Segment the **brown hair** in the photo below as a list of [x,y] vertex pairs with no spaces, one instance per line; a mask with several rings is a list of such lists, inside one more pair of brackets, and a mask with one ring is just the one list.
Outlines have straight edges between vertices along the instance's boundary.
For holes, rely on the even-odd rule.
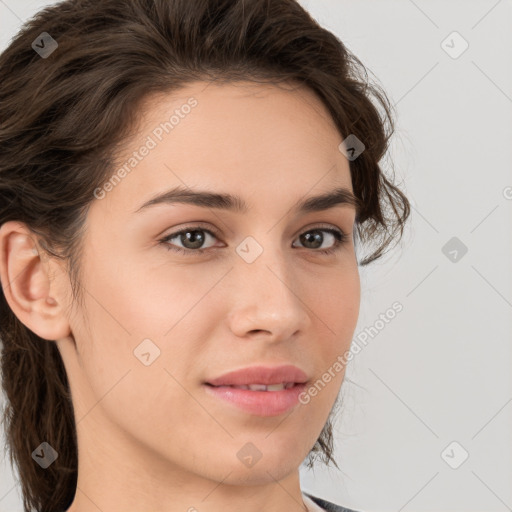
[[[325,104],[341,134],[353,134],[365,144],[365,151],[349,163],[354,192],[361,204],[356,220],[356,236],[363,242],[378,242],[375,250],[359,263],[364,266],[382,256],[397,233],[401,236],[411,208],[405,195],[386,178],[379,165],[394,129],[391,104],[382,89],[369,81],[366,69],[335,35],[322,27],[294,0],[67,0],[39,12],[23,26],[0,57],[0,225],[12,219],[26,224],[47,254],[66,262],[76,302],[83,298],[80,287],[81,235],[88,208],[94,198],[94,190],[108,180],[114,169],[116,151],[133,131],[142,102],[152,94],[173,92],[193,81],[242,80],[303,83],[314,91]],[[42,512],[67,510],[73,499],[77,484],[78,456],[73,407],[65,369],[55,343],[38,337],[20,322],[9,307],[2,290],[0,301],[1,374],[6,403],[3,419],[11,463],[18,467],[25,511],[36,509]],[[312,454],[321,455],[325,463],[334,462],[332,426],[329,419],[310,453],[308,467],[312,467]],[[43,471],[30,455],[45,440],[60,454],[53,464]],[[42,59],[31,45],[45,31],[59,44],[54,52]]]

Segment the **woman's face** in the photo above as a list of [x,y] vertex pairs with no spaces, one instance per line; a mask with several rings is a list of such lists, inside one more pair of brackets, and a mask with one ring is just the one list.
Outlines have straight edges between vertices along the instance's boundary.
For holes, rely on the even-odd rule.
[[[82,465],[111,464],[111,471],[158,472],[175,470],[231,484],[272,482],[295,472],[318,438],[338,394],[344,371],[332,371],[337,358],[349,348],[359,313],[360,285],[353,241],[355,210],[351,204],[322,202],[321,208],[299,209],[298,205],[308,199],[343,188],[352,191],[348,159],[337,149],[342,139],[322,103],[307,89],[292,90],[243,82],[221,85],[196,82],[170,96],[153,97],[146,105],[140,130],[119,158],[119,168],[133,158],[114,183],[98,190],[88,213],[81,270],[84,305],[68,316],[71,335],[58,341],[72,387]],[[297,401],[298,391],[253,391],[207,385],[226,373],[255,366],[273,369],[290,364],[303,371],[303,377],[276,374],[276,380],[306,381],[305,391],[331,369],[331,379],[314,396]],[[187,193],[178,201],[160,201],[144,207],[145,202],[178,187]],[[246,374],[245,379],[257,385],[266,377]],[[340,245],[330,230],[348,235]],[[214,198],[197,200],[200,193],[216,194]],[[53,294],[61,302],[70,294]],[[219,200],[216,195],[229,196],[231,200]]]

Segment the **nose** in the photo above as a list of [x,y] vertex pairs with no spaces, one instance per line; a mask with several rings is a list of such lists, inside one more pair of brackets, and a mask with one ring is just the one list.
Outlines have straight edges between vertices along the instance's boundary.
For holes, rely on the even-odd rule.
[[237,336],[242,338],[260,336],[264,335],[269,342],[285,341],[307,329],[311,321],[311,311],[305,285],[312,286],[307,276],[299,276],[297,269],[292,268],[279,251],[267,249],[254,262],[248,263],[241,259],[235,263],[235,267],[230,274],[231,281],[228,286],[232,291],[229,303],[231,307],[228,317],[231,330]]

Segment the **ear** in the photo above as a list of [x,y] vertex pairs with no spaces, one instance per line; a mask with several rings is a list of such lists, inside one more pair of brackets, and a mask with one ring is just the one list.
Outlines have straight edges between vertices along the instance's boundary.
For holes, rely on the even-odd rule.
[[63,296],[58,296],[57,282],[49,280],[51,273],[62,273],[61,269],[44,254],[38,247],[33,234],[25,225],[16,221],[9,221],[0,226],[0,279],[5,297],[10,307],[19,320],[29,329],[41,338],[48,340],[57,340],[70,335],[70,327],[63,307],[64,303]]

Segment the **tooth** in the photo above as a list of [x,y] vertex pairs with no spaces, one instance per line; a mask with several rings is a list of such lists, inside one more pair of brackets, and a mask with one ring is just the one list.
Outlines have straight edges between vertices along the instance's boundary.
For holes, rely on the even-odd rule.
[[253,391],[266,391],[267,387],[266,385],[260,384],[251,384],[253,385],[249,385],[248,388],[249,389]]
[[267,391],[279,391],[284,390],[284,384],[282,383],[278,384],[270,385],[267,386]]
[[280,384],[267,385],[261,384],[239,385],[233,385],[229,387],[237,389],[241,389],[255,391],[279,391],[293,387],[295,383],[278,383]]

